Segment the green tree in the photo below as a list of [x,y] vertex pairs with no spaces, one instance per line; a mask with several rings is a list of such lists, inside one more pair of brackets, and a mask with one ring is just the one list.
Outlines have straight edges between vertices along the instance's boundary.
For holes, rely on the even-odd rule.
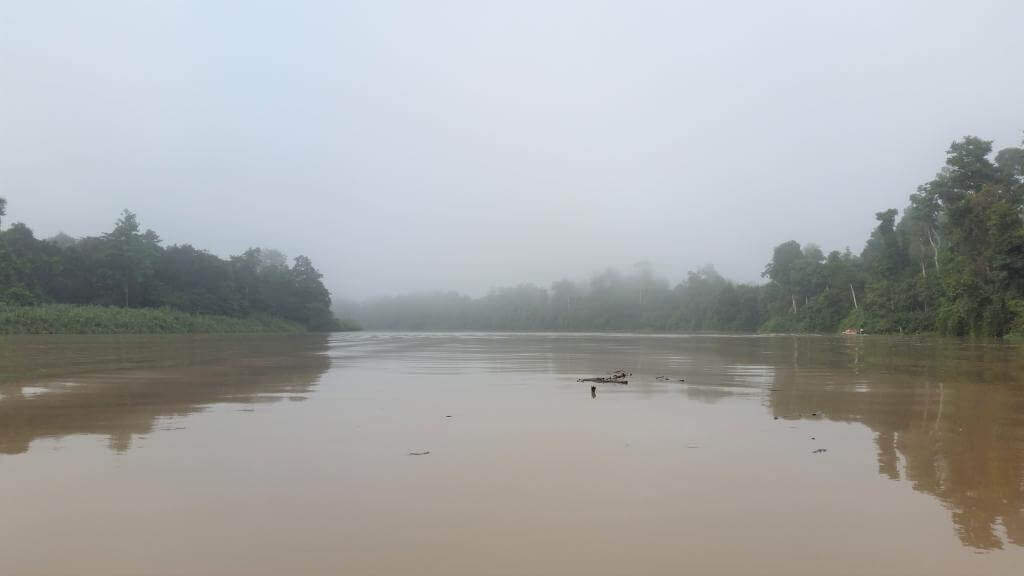
[[160,237],[150,229],[141,234],[137,216],[126,208],[116,223],[114,229],[102,237],[106,245],[103,258],[106,274],[105,280],[114,287],[117,298],[114,303],[128,308],[142,305],[146,297],[146,290],[153,275],[155,264],[160,252]]
[[288,305],[290,309],[282,316],[298,321],[312,330],[325,332],[340,330],[342,326],[330,310],[331,301],[329,292],[321,282],[322,275],[313,265],[310,259],[301,255],[296,257],[290,272],[293,289]]
[[970,136],[950,146],[945,167],[926,187],[941,201],[943,233],[947,240],[940,260],[947,263],[942,271],[942,300],[937,322],[940,330],[953,334],[1003,335],[1015,322],[1016,301],[1022,298],[1020,279],[1023,267],[1021,238],[1022,158],[1024,154],[1019,148],[1009,148],[998,152],[995,163],[989,160],[992,143]]
[[187,312],[231,316],[270,315],[298,322],[312,330],[334,330],[342,327],[330,311],[330,297],[311,261],[304,257],[297,258],[295,265],[290,269],[282,253],[272,250],[252,249],[227,261],[189,245],[162,247],[160,237],[151,230],[142,231],[135,213],[125,210],[111,231],[98,237],[88,237],[77,240],[62,234],[45,241],[36,239],[29,227],[19,223],[0,233],[0,303],[26,305],[49,302],[130,307],[169,307]]

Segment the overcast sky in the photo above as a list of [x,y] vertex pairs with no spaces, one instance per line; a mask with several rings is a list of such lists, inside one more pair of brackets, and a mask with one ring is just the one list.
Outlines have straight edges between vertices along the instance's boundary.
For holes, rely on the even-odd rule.
[[1020,145],[1024,123],[1024,1],[692,2],[482,2],[192,2],[0,0],[0,194],[8,198],[9,219],[25,221],[42,237],[61,231],[80,237],[108,230],[123,207],[132,209],[169,244],[188,242],[226,257],[255,244],[312,257],[335,296],[348,297],[434,289],[456,289],[478,295],[493,286],[581,277],[610,266],[625,268],[645,259],[673,281],[707,262],[735,280],[756,281],[775,244],[790,239],[859,252],[879,210],[905,206],[907,196],[938,170],[950,141],[968,133],[995,140],[996,147]]

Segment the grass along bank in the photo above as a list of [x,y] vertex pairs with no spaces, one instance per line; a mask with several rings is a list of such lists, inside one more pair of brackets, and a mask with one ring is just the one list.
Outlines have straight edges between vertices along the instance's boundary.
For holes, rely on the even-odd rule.
[[31,306],[15,306],[0,304],[0,334],[148,334],[191,333],[289,333],[306,332],[305,328],[298,323],[266,315],[256,315],[245,317],[233,317],[214,315],[192,314],[168,308],[127,308],[86,305],[50,304]]

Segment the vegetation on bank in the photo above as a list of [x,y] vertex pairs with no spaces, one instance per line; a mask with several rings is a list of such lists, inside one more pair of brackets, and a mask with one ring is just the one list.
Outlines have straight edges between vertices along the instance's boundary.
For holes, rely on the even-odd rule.
[[789,241],[776,246],[763,274],[767,281],[764,285],[737,284],[724,278],[709,266],[691,273],[675,287],[642,264],[629,274],[608,270],[585,282],[557,281],[548,289],[527,284],[495,290],[479,299],[451,292],[407,295],[338,305],[367,328],[421,330],[586,330],[786,332],[833,332],[850,328],[872,333],[931,332],[960,336],[1024,336],[1024,148],[1005,148],[993,156],[991,142],[968,136],[950,145],[945,165],[932,180],[920,186],[901,215],[895,208],[876,213],[877,225],[859,255],[848,250],[825,253],[816,245]]
[[305,332],[306,328],[298,323],[267,315],[255,315],[247,317],[235,317],[189,313],[169,308],[128,308],[88,305],[48,304],[33,306],[13,306],[0,304],[0,334],[149,334],[172,333],[288,333]]
[[[77,333],[332,331],[358,328],[354,323],[338,321],[331,310],[331,298],[311,260],[299,255],[290,266],[282,253],[257,247],[226,260],[186,244],[164,247],[159,236],[151,230],[141,231],[136,215],[126,210],[111,231],[100,236],[77,239],[61,234],[46,240],[37,239],[29,228],[19,222],[0,232],[0,333],[28,332]],[[6,213],[7,202],[0,197],[0,217]]]

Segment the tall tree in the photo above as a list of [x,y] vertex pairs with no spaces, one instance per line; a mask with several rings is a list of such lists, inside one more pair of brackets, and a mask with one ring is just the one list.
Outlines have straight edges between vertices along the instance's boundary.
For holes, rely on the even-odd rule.
[[154,272],[154,268],[159,252],[161,239],[151,229],[140,234],[140,226],[136,214],[124,209],[113,230],[103,236],[106,250],[102,259],[108,274],[107,280],[117,289],[117,299],[114,303],[126,307],[142,305],[146,295],[145,291]]

